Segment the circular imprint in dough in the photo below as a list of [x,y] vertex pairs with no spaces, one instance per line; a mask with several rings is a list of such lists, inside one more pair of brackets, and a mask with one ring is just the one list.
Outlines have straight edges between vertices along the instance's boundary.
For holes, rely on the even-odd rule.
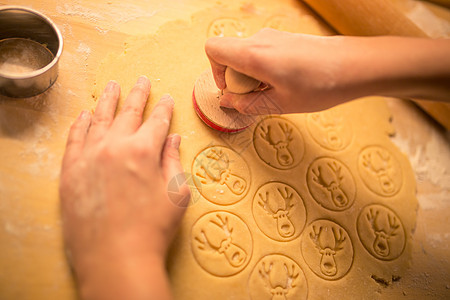
[[279,117],[270,116],[260,121],[254,130],[253,141],[255,149],[260,159],[270,166],[275,168],[284,170],[293,168],[299,164],[303,157],[304,153],[304,142],[301,134],[294,124],[286,119]]
[[272,254],[263,257],[255,266],[249,278],[248,289],[251,299],[256,300],[294,299],[301,300],[307,299],[308,291],[308,285],[303,271],[295,261],[284,255],[276,254]]
[[207,36],[208,38],[213,37],[246,37],[246,29],[244,24],[237,19],[229,18],[220,18],[213,21],[208,28]]
[[347,274],[353,262],[354,256],[352,242],[349,235],[343,227],[329,220],[321,219],[313,222],[304,230],[302,237],[301,248],[303,257],[310,268],[317,276],[327,280],[335,280],[341,278]]
[[280,242],[293,240],[300,235],[305,225],[306,219],[306,210],[302,199],[296,190],[290,186],[280,182],[271,182],[265,184],[259,188],[254,197],[252,209],[254,218],[259,228],[264,234],[270,238]]
[[307,183],[309,191],[318,204],[330,210],[337,211],[341,211],[350,207],[354,201],[356,193],[356,186],[352,175],[349,169],[342,163],[336,159],[332,158],[325,157],[314,160],[308,170],[307,175]]
[[199,265],[206,271],[214,276],[223,277],[232,276],[243,270],[247,265],[251,257],[253,248],[252,236],[247,226],[241,218],[231,213],[223,211],[217,211],[203,215],[193,226],[192,231],[191,242],[193,254]]
[[234,151],[226,147],[220,146],[213,146],[205,149],[198,154],[195,158],[192,165],[192,172],[195,185],[202,195],[204,197],[211,202],[220,205],[228,205],[233,204],[241,200],[248,192],[251,181],[251,177],[249,168],[245,161]]
[[352,139],[352,130],[351,125],[336,108],[335,108],[321,112],[313,113],[307,115],[307,127],[312,137],[318,144],[326,149],[334,151],[342,150],[348,146]]
[[358,168],[360,176],[367,187],[373,192],[381,196],[393,196],[400,190],[402,183],[402,172],[400,164],[394,156],[386,149],[380,146],[369,146],[362,150],[363,151],[359,154],[358,163]]
[[404,227],[399,217],[391,210],[384,206],[377,204],[371,204],[362,209],[357,221],[357,230],[360,241],[368,252],[373,256],[379,259],[388,261],[398,258],[402,253],[405,247],[406,237]]

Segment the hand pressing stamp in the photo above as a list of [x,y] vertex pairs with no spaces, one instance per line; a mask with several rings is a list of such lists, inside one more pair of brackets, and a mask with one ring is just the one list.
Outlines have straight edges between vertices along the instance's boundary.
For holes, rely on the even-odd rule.
[[241,114],[237,110],[228,108],[221,107],[219,103],[220,96],[224,93],[247,94],[257,89],[261,82],[253,78],[249,77],[228,67],[225,72],[225,79],[227,86],[223,91],[219,90],[215,84],[213,76],[210,70],[203,72],[197,80],[194,86],[193,97],[193,104],[196,112],[200,119],[207,125],[212,128],[222,132],[233,133],[241,131],[248,127],[254,122],[255,118],[251,116]]

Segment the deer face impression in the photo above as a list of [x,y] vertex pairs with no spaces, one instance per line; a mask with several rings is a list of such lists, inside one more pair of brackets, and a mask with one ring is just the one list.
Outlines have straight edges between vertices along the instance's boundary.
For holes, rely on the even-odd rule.
[[247,253],[240,247],[234,243],[232,238],[233,228],[229,224],[227,216],[223,216],[219,214],[216,214],[216,219],[213,219],[208,222],[206,227],[201,232],[201,236],[194,237],[198,244],[198,248],[205,251],[214,251],[219,254],[224,256],[224,257],[232,267],[238,268],[243,265],[247,258]]
[[219,37],[230,36],[241,37],[244,35],[245,31],[245,27],[242,23],[237,20],[229,18],[222,18],[214,21],[210,26],[208,30],[208,37],[212,37],[215,36]]
[[200,168],[201,172],[196,172],[195,175],[201,178],[201,184],[207,184],[211,182],[216,182],[221,185],[225,185],[231,192],[237,195],[241,195],[245,191],[247,184],[245,180],[237,175],[233,174],[229,167],[230,163],[228,156],[222,149],[211,148],[206,154],[206,156],[211,163],[207,165],[202,164]]
[[258,271],[261,279],[264,281],[265,286],[269,289],[272,296],[271,300],[287,300],[287,295],[293,288],[297,286],[298,282],[299,273],[296,269],[295,265],[293,264],[289,266],[285,263],[283,263],[283,268],[285,272],[282,276],[282,278],[279,278],[278,274],[274,274],[274,263],[272,262],[267,265],[264,261]]
[[383,192],[387,194],[392,194],[395,190],[395,185],[393,180],[390,176],[389,173],[392,167],[392,159],[389,153],[383,153],[379,150],[372,152],[367,154],[363,156],[363,165],[372,173],[376,176],[380,187]]
[[267,190],[264,196],[261,192],[258,195],[260,199],[258,203],[264,210],[276,220],[277,229],[279,234],[284,238],[291,237],[295,232],[295,228],[289,217],[289,213],[291,209],[294,205],[292,202],[293,193],[285,186],[284,190],[277,188],[280,198],[276,195],[269,198],[270,194]]
[[376,235],[373,244],[373,249],[375,253],[382,257],[386,257],[389,256],[391,250],[389,240],[392,237],[396,235],[396,232],[400,225],[399,224],[396,217],[388,213],[387,215],[388,223],[389,228],[385,229],[380,227],[377,221],[379,214],[379,210],[375,211],[371,208],[366,215],[367,219],[371,226],[372,231]]
[[333,115],[329,112],[321,112],[323,113],[312,114],[312,119],[321,129],[325,131],[326,135],[326,140],[329,145],[334,149],[340,149],[343,145],[343,141],[338,132],[341,130],[341,120],[337,116]]
[[273,134],[271,131],[271,125],[268,125],[259,127],[260,131],[260,135],[276,152],[276,156],[278,163],[282,166],[291,166],[294,162],[294,158],[289,147],[289,145],[292,140],[292,128],[286,123],[278,123],[279,127],[283,134],[283,138],[277,140],[273,138]]
[[327,163],[325,167],[319,165],[316,169],[312,169],[313,176],[313,180],[329,192],[331,196],[333,202],[336,207],[344,207],[348,205],[349,201],[348,197],[344,192],[341,187],[341,182],[343,178],[341,175],[341,168],[335,161]]
[[310,232],[310,237],[313,242],[321,255],[320,264],[320,269],[323,274],[328,276],[332,276],[336,275],[338,270],[335,258],[337,252],[343,249],[343,244],[346,240],[346,239],[341,228],[337,229],[332,226],[332,231],[334,238],[334,243],[328,243],[324,246],[320,238],[322,231],[322,225],[317,229],[314,225],[312,228],[312,232]]

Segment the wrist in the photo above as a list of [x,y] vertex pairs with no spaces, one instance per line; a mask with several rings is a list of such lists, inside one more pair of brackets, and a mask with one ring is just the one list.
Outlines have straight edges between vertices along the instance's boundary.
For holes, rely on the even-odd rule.
[[450,60],[447,55],[450,50],[449,42],[444,40],[438,40],[411,38],[405,37],[383,36],[384,37],[358,38],[356,49],[359,55],[354,63],[353,81],[354,85],[352,98],[374,95],[405,98],[425,98],[445,101],[449,94],[448,84],[444,84],[450,79]]
[[105,251],[85,258],[75,266],[81,298],[87,300],[101,300],[128,299],[132,300],[157,299],[170,299],[170,291],[165,266],[164,257],[158,254],[151,253],[146,255],[131,253],[124,253],[117,255],[112,255],[110,251]]

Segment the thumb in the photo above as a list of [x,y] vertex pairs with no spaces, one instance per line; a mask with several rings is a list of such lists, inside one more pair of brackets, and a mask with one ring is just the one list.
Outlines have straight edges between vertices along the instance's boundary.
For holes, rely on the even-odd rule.
[[162,162],[161,160],[163,175],[167,185],[168,195],[171,201],[176,205],[180,207],[187,207],[190,200],[190,191],[189,187],[186,183],[186,177],[180,162],[179,147],[181,140],[181,136],[174,134],[167,137],[162,153]]

